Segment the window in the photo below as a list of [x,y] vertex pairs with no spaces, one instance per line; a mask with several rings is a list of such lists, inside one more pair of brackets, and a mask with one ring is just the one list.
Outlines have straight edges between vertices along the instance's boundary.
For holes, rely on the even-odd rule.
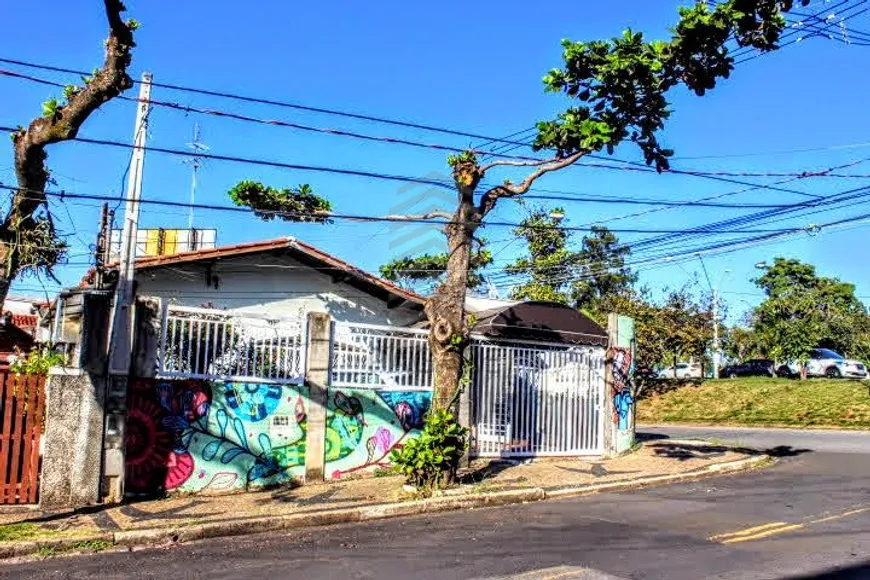
[[812,359],[830,359],[841,360],[845,358],[843,356],[831,350],[827,349],[815,349],[812,353]]

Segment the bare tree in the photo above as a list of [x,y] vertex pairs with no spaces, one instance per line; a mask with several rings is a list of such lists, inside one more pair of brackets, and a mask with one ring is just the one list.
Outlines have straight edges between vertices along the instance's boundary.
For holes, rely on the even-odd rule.
[[121,0],[103,0],[109,27],[108,37],[105,41],[105,60],[102,68],[95,70],[92,76],[83,78],[83,86],[70,85],[65,88],[63,101],[52,99],[43,104],[43,115],[34,119],[26,128],[22,127],[12,134],[17,188],[12,197],[9,209],[0,227],[0,306],[5,300],[11,282],[22,272],[43,270],[51,274],[52,268],[65,254],[66,247],[56,234],[49,209],[45,189],[50,179],[50,172],[46,164],[48,145],[74,139],[88,117],[101,106],[132,86],[133,82],[127,73],[134,45],[133,33],[139,24],[134,20],[123,21],[122,14],[126,9]]

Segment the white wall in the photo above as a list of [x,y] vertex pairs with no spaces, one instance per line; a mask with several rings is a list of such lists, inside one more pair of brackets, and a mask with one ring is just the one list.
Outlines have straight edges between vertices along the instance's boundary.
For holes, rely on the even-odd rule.
[[218,289],[206,285],[206,267],[198,263],[138,271],[136,277],[139,296],[156,296],[170,299],[171,303],[187,306],[222,308],[261,313],[273,316],[303,316],[308,312],[326,312],[338,321],[405,326],[417,321],[417,313],[403,306],[387,310],[386,303],[348,284],[334,282],[331,277],[289,258],[259,254],[222,260],[212,267],[212,276],[218,278]]

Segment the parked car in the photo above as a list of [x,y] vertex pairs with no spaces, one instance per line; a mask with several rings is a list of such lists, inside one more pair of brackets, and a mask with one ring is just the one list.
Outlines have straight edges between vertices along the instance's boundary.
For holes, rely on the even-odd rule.
[[[861,361],[847,359],[838,353],[829,349],[818,348],[811,351],[809,360],[807,364],[807,376],[835,378],[848,378],[865,379],[869,375],[866,367]],[[800,376],[801,364],[797,362],[791,362],[781,366],[777,370],[777,374],[781,376]]]
[[771,377],[775,376],[775,365],[774,361],[766,359],[751,359],[742,363],[731,365],[724,367],[720,370],[719,376],[725,378],[734,378],[750,376],[766,376]]
[[659,374],[653,369],[649,367],[644,366],[636,367],[634,374],[636,378],[644,380],[650,380],[654,379],[659,378]]
[[695,378],[701,378],[703,373],[700,364],[694,363],[679,363],[674,366],[667,367],[659,371],[658,376],[660,378],[680,379]]

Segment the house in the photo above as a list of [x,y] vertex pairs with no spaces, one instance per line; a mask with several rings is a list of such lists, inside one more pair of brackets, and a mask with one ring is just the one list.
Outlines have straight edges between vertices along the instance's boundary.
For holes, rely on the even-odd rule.
[[163,298],[173,305],[233,310],[243,313],[268,315],[275,318],[295,317],[308,312],[326,312],[336,321],[387,325],[408,326],[423,317],[424,298],[368,273],[295,238],[287,237],[272,240],[218,247],[166,255],[137,258],[135,281],[137,295]]
[[[331,479],[389,466],[391,452],[419,434],[432,397],[433,375],[424,310],[425,298],[377,277],[293,237],[136,258],[135,291],[138,298],[160,298],[160,319],[139,324],[126,409],[126,488],[128,492],[212,492],[280,484],[308,474],[310,433],[324,436],[321,472]],[[606,417],[604,367],[607,332],[573,308],[553,303],[504,301],[468,296],[465,308],[476,317],[471,342],[472,374],[466,401],[472,435],[471,453],[480,456],[603,455]],[[79,291],[62,305],[59,328],[74,328],[67,305],[83,304],[87,295],[108,302],[116,276],[109,272],[100,291]],[[314,406],[314,387],[306,380],[311,369],[325,371],[326,401]],[[327,313],[332,321],[326,336],[305,326],[307,313]],[[320,407],[320,427],[313,430],[311,409]],[[329,350],[311,348],[328,339]],[[98,333],[80,330],[85,338]],[[311,363],[312,349],[320,358]],[[143,344],[160,346],[150,351]]]

